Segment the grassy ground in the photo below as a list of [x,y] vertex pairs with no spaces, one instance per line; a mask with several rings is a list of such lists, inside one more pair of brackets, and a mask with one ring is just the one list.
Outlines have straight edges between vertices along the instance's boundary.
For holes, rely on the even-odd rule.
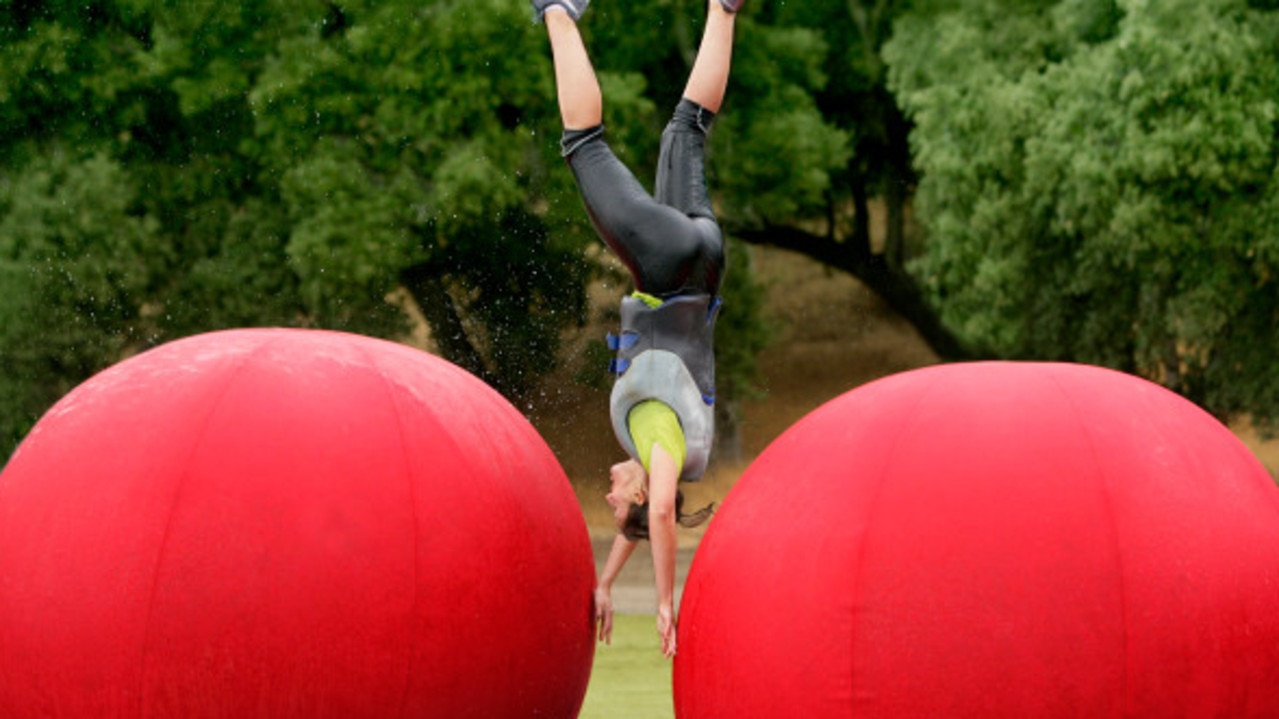
[[599,645],[596,651],[593,670],[580,719],[673,719],[674,713],[671,685],[671,663],[662,656],[655,626],[655,617],[651,615],[619,614],[615,616],[614,634],[611,645]]

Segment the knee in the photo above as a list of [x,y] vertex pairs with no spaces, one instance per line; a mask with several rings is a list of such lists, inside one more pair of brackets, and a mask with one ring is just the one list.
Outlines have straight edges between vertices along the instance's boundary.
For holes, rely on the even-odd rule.
[[596,140],[602,140],[604,132],[604,126],[600,124],[584,129],[565,129],[561,139],[561,155],[566,158],[570,157],[586,144]]
[[671,120],[666,127],[668,131],[683,129],[695,130],[704,135],[708,134],[715,118],[716,114],[690,99],[684,96],[677,105]]

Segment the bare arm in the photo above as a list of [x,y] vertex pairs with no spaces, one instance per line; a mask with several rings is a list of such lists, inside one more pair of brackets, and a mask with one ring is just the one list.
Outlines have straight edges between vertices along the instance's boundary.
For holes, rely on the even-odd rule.
[[676,499],[679,471],[674,459],[658,443],[652,449],[649,482],[649,527],[658,599],[658,631],[662,638],[663,652],[669,659],[676,653],[676,627],[674,603],[677,538],[676,531]]
[[611,587],[624,565],[638,545],[619,533],[615,538],[595,592],[595,619],[598,631],[598,639],[610,645],[613,625],[613,608],[611,596]]

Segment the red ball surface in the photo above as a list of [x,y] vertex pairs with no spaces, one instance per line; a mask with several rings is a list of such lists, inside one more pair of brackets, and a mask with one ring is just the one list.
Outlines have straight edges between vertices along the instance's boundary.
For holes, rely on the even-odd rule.
[[393,343],[338,333],[301,330],[236,330],[176,341],[127,360],[80,385],[44,416],[0,476],[0,717],[261,717],[572,717],[582,705],[593,656],[591,609],[594,568],[586,526],[561,466],[531,425],[505,400],[473,376],[440,359]]
[[777,439],[750,467],[726,499],[693,560],[681,610],[679,648],[674,671],[676,713],[680,718],[883,717],[1279,717],[1279,489],[1253,455],[1220,423],[1184,399],[1152,383],[1105,369],[1065,364],[975,363],[940,366],[901,374],[858,388],[814,411]]

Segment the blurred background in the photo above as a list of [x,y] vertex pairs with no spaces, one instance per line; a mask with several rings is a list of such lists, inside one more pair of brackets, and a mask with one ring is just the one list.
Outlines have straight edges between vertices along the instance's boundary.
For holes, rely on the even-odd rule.
[[[1271,437],[1279,402],[1279,0],[750,0],[740,16],[730,94],[712,135],[709,184],[731,245],[725,309],[718,331],[719,433],[716,466],[692,499],[718,500],[748,461],[791,423],[823,402],[876,377],[936,362],[994,359],[1086,362],[1140,375],[1180,393],[1231,425],[1275,474],[1279,464]],[[40,416],[73,386],[126,357],[184,336],[233,326],[325,327],[397,340],[442,355],[486,380],[525,412],[556,451],[580,495],[591,529],[609,531],[602,495],[608,465],[620,458],[607,421],[606,332],[630,279],[595,238],[558,150],[559,125],[548,43],[523,0],[5,0],[0,5],[0,462],[7,459]],[[609,142],[649,187],[661,129],[682,90],[707,10],[699,0],[595,0],[580,24],[604,86]]]

